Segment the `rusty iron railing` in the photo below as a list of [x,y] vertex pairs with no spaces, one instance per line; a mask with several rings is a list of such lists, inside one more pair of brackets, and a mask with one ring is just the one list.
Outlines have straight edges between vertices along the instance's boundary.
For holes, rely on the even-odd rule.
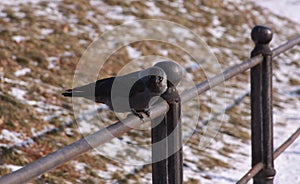
[[[184,103],[227,80],[251,68],[251,123],[252,145],[252,167],[241,180],[236,183],[240,184],[244,184],[254,177],[254,183],[259,184],[264,183],[271,184],[275,175],[274,161],[300,134],[300,128],[283,144],[274,153],[273,151],[272,88],[272,58],[273,58],[299,44],[300,44],[300,36],[272,50],[268,47],[272,37],[272,30],[263,26],[257,26],[253,28],[251,36],[255,43],[255,47],[251,54],[251,58],[241,63],[228,68],[223,72],[198,84],[193,88],[186,90],[179,96],[174,86],[168,86],[169,94],[165,94],[164,101],[151,107],[151,117],[144,117],[144,122],[152,120],[165,115],[163,120],[157,125],[152,127],[152,144],[169,136],[171,131],[174,137],[167,141],[163,147],[152,147],[152,158],[155,158],[158,151],[163,155],[167,155],[168,152],[174,153],[168,158],[160,160],[152,164],[153,183],[174,184],[183,182],[183,175],[181,141],[181,130],[180,105]],[[116,137],[119,137],[132,129],[140,125],[141,120],[133,115],[129,117],[85,137],[46,156],[15,171],[0,178],[0,183],[6,184],[25,183],[32,180],[54,168],[81,155],[82,154],[111,140]]]

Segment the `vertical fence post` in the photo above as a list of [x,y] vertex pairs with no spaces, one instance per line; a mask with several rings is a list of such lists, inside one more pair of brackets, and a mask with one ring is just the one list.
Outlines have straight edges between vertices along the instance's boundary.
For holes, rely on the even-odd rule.
[[169,110],[166,117],[167,123],[167,133],[168,139],[167,137],[168,155],[168,182],[170,184],[181,184],[183,181],[183,172],[182,149],[182,145],[181,122],[181,103],[180,96],[178,92],[175,87],[171,84],[170,83],[168,89],[166,93],[164,93],[162,97],[168,102],[169,106]]
[[251,57],[254,57],[258,55],[262,54],[263,58],[262,63],[258,65],[251,69],[251,124],[252,146],[252,167],[261,161],[264,165],[264,169],[260,172],[254,177],[254,184],[272,184],[275,174],[273,152],[273,141],[272,98],[272,53],[270,49],[269,44],[272,39],[273,32],[269,28],[262,26],[255,26],[252,30],[251,37],[255,44],[255,48],[251,53]]
[[153,120],[151,134],[152,140],[152,156],[153,160],[152,167],[152,174],[153,184],[181,184],[183,181],[183,173],[182,166],[183,168],[182,153],[182,145],[181,122],[181,103],[180,96],[175,86],[168,82],[168,88],[166,92],[161,97],[166,100],[169,105],[169,110],[162,121],[157,125],[157,120]]
[[264,169],[263,169],[265,180],[265,184],[273,184],[274,177],[276,173],[274,168],[273,143],[273,114],[272,105],[273,107],[272,100],[272,53],[267,53],[264,55],[264,59],[262,65],[262,98],[262,102],[263,124],[263,157]]
[[167,139],[166,141],[167,135],[167,122],[165,117],[161,122],[161,118],[157,118],[157,119],[152,120],[151,127],[151,135],[152,155],[152,183],[155,184],[167,184]]
[[[262,121],[261,100],[261,77],[262,79],[261,70],[261,64],[259,64],[252,68],[251,69],[250,73],[251,87],[251,134],[252,162],[252,167],[257,164],[257,163],[262,162],[262,151],[263,153],[262,147],[263,149],[262,140]],[[253,29],[251,34],[252,38],[255,43],[255,47],[253,51],[251,53],[251,57],[254,57],[259,54],[258,51],[258,43],[254,40],[253,35],[254,29]],[[254,184],[259,184],[260,173],[253,178],[254,180]]]
[[179,94],[176,88],[176,86],[180,81],[182,77],[182,71],[181,67],[177,63],[169,61],[163,61],[154,65],[160,68],[166,73],[167,77],[167,90],[161,97],[169,104],[169,109],[161,123],[158,119],[152,122],[152,156],[153,160],[152,167],[152,174],[153,184],[181,184],[183,181],[183,173],[182,166],[183,168],[182,153],[182,145],[181,122],[181,99]]

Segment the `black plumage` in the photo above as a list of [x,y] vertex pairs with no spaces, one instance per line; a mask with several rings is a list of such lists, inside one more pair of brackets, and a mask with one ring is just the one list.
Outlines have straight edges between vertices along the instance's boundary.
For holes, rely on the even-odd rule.
[[152,67],[145,70],[134,72],[126,75],[114,77],[107,78],[98,80],[96,82],[66,90],[62,95],[69,97],[83,97],[96,102],[106,104],[112,110],[116,112],[132,112],[136,115],[141,118],[143,117],[141,113],[144,113],[149,116],[149,108],[152,104],[156,102],[159,96],[166,91],[167,87],[167,77],[165,73],[161,68],[157,67]]

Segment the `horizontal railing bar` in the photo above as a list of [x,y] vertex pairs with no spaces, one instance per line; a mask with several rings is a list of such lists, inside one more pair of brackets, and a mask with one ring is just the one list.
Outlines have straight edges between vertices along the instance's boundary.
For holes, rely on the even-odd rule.
[[[134,116],[129,116],[127,118],[98,131],[83,138],[54,152],[31,163],[9,174],[5,175],[0,178],[0,183],[10,184],[19,183],[26,183],[31,180],[60,165],[71,160],[76,158],[82,154],[111,140],[116,137],[118,137],[132,129],[141,125],[142,123],[138,117]],[[168,111],[168,105],[166,102],[162,102],[162,103],[154,105],[151,109],[151,118],[154,119],[160,116]],[[148,117],[144,117],[144,123],[150,120]]]
[[251,179],[258,173],[263,169],[264,165],[262,162],[260,162],[258,163],[251,168],[236,184],[247,184],[247,182]]
[[[182,101],[183,103],[190,100],[196,96],[195,94],[200,94],[212,88],[229,79],[237,75],[238,74],[243,72],[255,66],[260,63],[261,63],[262,56],[256,56],[241,63],[230,67],[222,73],[218,74],[215,76],[196,85],[196,87],[190,89],[183,92],[182,97]],[[272,50],[273,54],[274,57],[278,56],[280,53],[284,52],[293,47],[296,45],[300,44],[300,36],[299,36],[292,40],[291,40],[284,44],[279,46],[276,48]]]
[[[279,155],[283,152],[299,137],[300,133],[300,128],[298,128],[286,141],[275,150],[274,155],[274,159],[278,158]],[[251,179],[258,173],[262,170],[264,166],[262,162],[258,163],[249,170],[237,183],[238,184],[247,184],[247,182]]]
[[184,91],[181,96],[183,104],[184,103],[199,95],[208,90],[216,86],[225,81],[230,79],[238,74],[239,74],[255,66],[261,62],[262,58],[262,56],[256,56],[241,63],[228,68],[223,72],[219,74],[215,75],[215,76],[196,85],[195,87],[185,91]]
[[[129,116],[129,117],[96,132],[71,144],[60,149],[32,163],[27,165],[22,168],[11,173],[3,176],[0,179],[0,183],[24,183],[29,181],[60,165],[77,157],[82,154],[111,140],[115,137],[118,137],[132,129],[139,126],[141,123],[140,119],[134,116]],[[255,66],[261,62],[261,56],[256,56],[241,63],[234,66],[230,67],[222,73],[200,83],[195,87],[185,91],[181,94],[182,103],[184,103],[191,99],[227,80],[242,72]],[[151,119],[155,119],[156,118],[164,114],[168,111],[168,105],[165,101],[156,105],[151,108]],[[300,38],[295,41],[290,41],[285,44],[278,47],[274,49],[275,55],[287,50],[295,45],[300,43]],[[150,118],[144,117],[144,122],[149,121]]]
[[294,132],[284,143],[275,150],[274,155],[274,159],[275,159],[290,146],[300,135],[300,128],[298,128],[297,131]]
[[273,53],[273,57],[275,57],[284,52],[299,44],[300,44],[300,36],[297,37],[289,41],[284,44],[283,44],[276,48],[272,51]]

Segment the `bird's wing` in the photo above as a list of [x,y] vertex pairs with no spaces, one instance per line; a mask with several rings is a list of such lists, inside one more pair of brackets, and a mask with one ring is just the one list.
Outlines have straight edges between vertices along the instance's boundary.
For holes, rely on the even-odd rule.
[[140,79],[136,81],[133,85],[130,90],[129,96],[131,97],[138,93],[142,93],[144,92],[146,88],[145,84],[142,79]]
[[125,97],[129,95],[130,91],[135,85],[135,83],[139,81],[139,74],[138,76],[139,71],[137,72],[135,72],[121,76],[116,77],[115,79],[111,91],[112,89],[112,95]]
[[138,81],[139,81],[139,71],[131,73],[121,76],[107,78],[98,80],[95,82],[87,84],[82,86],[76,87],[72,89],[67,90],[62,94],[65,96],[84,97],[95,101],[101,103],[109,103],[110,99],[115,97],[128,98],[128,96],[132,87],[135,86],[135,91],[139,91],[143,90],[143,85],[133,85]]
[[113,83],[115,79],[115,77],[110,77],[112,78],[99,79],[101,80],[96,81],[96,83],[94,87],[95,96],[101,97],[105,97],[110,96]]

